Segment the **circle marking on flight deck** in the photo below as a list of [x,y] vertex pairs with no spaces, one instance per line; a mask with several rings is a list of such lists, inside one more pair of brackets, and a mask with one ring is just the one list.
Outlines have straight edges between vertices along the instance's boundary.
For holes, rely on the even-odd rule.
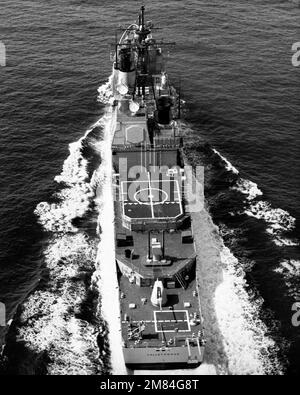
[[[136,202],[142,205],[159,205],[163,204],[168,200],[168,196],[167,192],[163,191],[162,189],[154,188],[145,188],[138,191],[134,194],[134,198]],[[155,196],[154,196],[153,192],[156,192],[162,196],[162,199],[158,201],[155,201],[153,200]],[[144,201],[140,199],[139,200],[139,195],[143,194],[141,193],[145,193],[146,194],[144,195],[148,197],[149,201]],[[147,195],[146,193],[147,191]]]

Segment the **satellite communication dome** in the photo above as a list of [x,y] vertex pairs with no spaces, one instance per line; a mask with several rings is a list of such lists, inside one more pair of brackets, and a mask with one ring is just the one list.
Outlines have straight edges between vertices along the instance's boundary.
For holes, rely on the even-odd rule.
[[118,92],[122,95],[126,95],[128,92],[128,87],[122,84],[120,85],[118,85],[117,88]]
[[131,101],[129,107],[129,108],[132,113],[136,113],[138,111],[140,107],[138,103],[133,101]]

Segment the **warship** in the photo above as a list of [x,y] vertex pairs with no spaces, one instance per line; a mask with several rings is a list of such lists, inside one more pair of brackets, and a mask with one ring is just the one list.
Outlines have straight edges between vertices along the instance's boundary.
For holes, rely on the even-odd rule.
[[199,287],[197,279],[197,259],[193,236],[191,216],[184,186],[186,179],[183,150],[184,142],[180,124],[181,102],[180,95],[170,82],[166,69],[166,62],[169,50],[175,43],[154,40],[152,33],[154,29],[152,22],[145,21],[145,7],[142,5],[137,22],[122,30],[120,39],[116,33],[116,40],[111,49],[111,59],[113,63],[112,85],[113,105],[118,113],[112,143],[115,225],[116,262],[118,275],[122,345],[126,367],[134,369],[168,369],[172,367],[196,367],[203,362],[205,345]]

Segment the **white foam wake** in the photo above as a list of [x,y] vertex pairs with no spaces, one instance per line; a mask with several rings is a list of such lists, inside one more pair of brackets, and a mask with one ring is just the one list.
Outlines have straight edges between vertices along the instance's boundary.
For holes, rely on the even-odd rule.
[[216,312],[220,329],[224,338],[224,347],[228,360],[228,374],[253,375],[277,374],[281,373],[281,368],[276,356],[276,343],[267,335],[268,329],[259,317],[260,305],[258,301],[251,300],[247,291],[247,284],[242,270],[237,259],[233,255],[227,247],[223,246],[220,254],[223,267],[223,281],[216,290],[215,299]]
[[265,201],[258,201],[258,202],[251,204],[249,208],[245,212],[247,215],[255,217],[255,218],[264,220],[268,225],[267,232],[274,236],[279,235],[283,232],[287,232],[293,230],[295,226],[295,218],[291,216],[288,212],[279,208],[276,209],[272,208],[271,204]]
[[[89,268],[93,274],[91,282],[101,293],[101,298],[96,316],[100,313],[109,325],[109,335],[112,369],[115,374],[126,373],[125,364],[120,364],[122,354],[121,333],[116,329],[120,322],[119,315],[111,315],[113,306],[118,311],[119,296],[117,288],[117,277],[114,252],[113,201],[110,195],[112,165],[111,150],[112,129],[115,125],[113,113],[108,111],[106,115],[93,125],[80,140],[69,145],[70,155],[64,163],[62,173],[54,179],[65,187],[56,196],[60,203],[52,204],[45,202],[38,205],[35,212],[45,229],[54,233],[51,242],[51,247],[45,252],[46,264],[49,270],[49,279],[46,290],[35,292],[24,305],[23,321],[27,321],[29,316],[38,316],[33,321],[32,330],[26,325],[20,331],[20,335],[29,347],[36,352],[46,352],[50,359],[47,367],[49,374],[93,374],[110,369],[103,364],[107,362],[105,348],[99,355],[97,340],[98,330],[86,321],[75,317],[74,313],[86,296],[86,287],[83,281],[72,281],[80,275],[77,271],[88,264],[92,257],[93,266]],[[98,228],[101,234],[101,240],[96,259],[96,243],[87,240],[83,233],[72,224],[73,219],[84,216],[94,200],[98,206],[99,210]],[[93,150],[98,152],[102,160],[100,167],[96,169],[90,181],[87,169],[88,163],[82,155],[82,142],[95,127],[101,127],[104,131],[103,141],[93,140]],[[106,98],[110,96],[109,83],[102,87],[102,92]],[[102,344],[106,344],[106,327],[97,327],[103,335]],[[36,330],[39,334],[34,337]]]
[[[236,190],[245,195],[246,199],[245,204],[246,208],[238,214],[245,214],[265,222],[267,226],[266,232],[271,236],[273,242],[279,247],[295,247],[299,246],[299,240],[290,238],[289,237],[288,233],[295,229],[296,219],[290,215],[287,211],[279,208],[273,208],[269,202],[260,200],[258,201],[257,197],[262,196],[263,192],[258,188],[257,184],[239,177],[235,185],[230,189]],[[294,269],[293,260],[287,260],[282,263],[280,267],[276,269],[276,272],[282,275],[289,292],[292,296],[298,295],[297,290],[295,287],[295,278],[298,278],[299,274]],[[214,151],[225,163],[227,170],[239,175],[238,170],[225,158],[215,150]]]
[[93,276],[93,282],[97,283],[101,296],[101,312],[102,316],[108,325],[108,336],[110,351],[112,374],[126,374],[126,369],[123,357],[122,347],[121,326],[119,299],[119,291],[115,258],[114,215],[114,205],[112,181],[112,173],[113,175],[111,146],[113,134],[116,126],[116,111],[111,108],[107,110],[106,116],[102,119],[105,124],[104,131],[104,136],[99,148],[102,154],[102,162],[100,167],[94,176],[95,182],[98,182],[97,204],[99,209],[99,217],[98,221],[101,240],[99,246],[97,257],[97,270]]
[[286,281],[286,285],[288,286],[288,294],[296,300],[300,300],[299,280],[300,276],[300,261],[299,261],[292,259],[284,259],[280,264],[274,271],[279,274],[283,275]]
[[294,260],[284,260],[281,264],[279,268],[275,269],[276,272],[283,272],[287,274],[289,276],[294,277],[292,278],[300,277],[300,261]]
[[51,375],[64,374],[93,374],[97,373],[98,352],[95,326],[85,320],[75,317],[74,312],[81,309],[81,304],[86,296],[86,288],[83,281],[78,280],[83,273],[94,270],[95,252],[95,247],[83,234],[69,235],[54,238],[45,252],[46,265],[49,271],[49,279],[46,289],[40,289],[31,294],[24,304],[20,319],[21,325],[18,330],[18,335],[30,350],[37,355],[47,353],[47,373]]
[[[259,189],[257,184],[249,180],[239,177],[234,187],[231,189],[236,190],[245,195],[247,200],[249,201],[253,200],[258,196],[262,196],[263,192]],[[219,152],[215,149],[213,149],[213,151],[216,155],[220,157],[223,162],[224,162],[226,170],[233,173],[234,174],[239,175],[240,173],[238,169],[226,158]]]
[[103,104],[107,105],[111,105],[113,104],[115,99],[113,94],[112,87],[113,73],[109,78],[108,82],[102,85],[98,88],[98,96],[97,100]]
[[213,151],[216,155],[220,157],[225,164],[226,169],[231,172],[238,175],[239,174],[239,170],[230,163],[225,157],[220,154],[220,152],[215,149],[213,149]]
[[[300,243],[296,240],[292,240],[282,235],[283,233],[291,231],[295,228],[295,218],[290,215],[287,211],[279,208],[273,208],[270,203],[264,201],[252,202],[258,197],[263,195],[263,193],[259,188],[257,184],[249,180],[239,177],[235,185],[230,189],[236,190],[245,195],[246,199],[250,204],[248,208],[243,212],[248,215],[264,221],[268,224],[267,232],[273,236],[274,243],[279,246],[296,246]],[[225,163],[226,170],[233,172],[235,174],[239,174],[239,172],[225,157],[220,154],[217,150],[213,149],[213,150]]]
[[263,192],[259,189],[257,184],[249,180],[247,180],[243,178],[239,178],[237,182],[236,181],[236,186],[232,187],[233,190],[236,190],[245,195],[247,200],[251,201],[258,197],[263,195]]
[[250,204],[243,214],[265,221],[267,225],[267,233],[271,235],[273,241],[277,246],[282,247],[286,247],[299,246],[299,240],[289,238],[287,234],[295,229],[296,219],[292,216],[286,211],[282,209],[278,208],[273,208],[269,202],[263,201],[258,201]]
[[[46,370],[51,374],[93,374],[106,371],[103,361],[105,357],[105,349],[100,350],[102,361],[99,357],[97,338],[99,331],[105,335],[105,328],[101,322],[97,325],[93,324],[87,319],[82,319],[82,304],[88,296],[88,292],[93,292],[93,287],[87,288],[86,282],[95,270],[96,253],[97,249],[96,240],[88,238],[83,231],[76,228],[72,222],[75,218],[83,217],[90,208],[95,196],[94,178],[90,180],[87,169],[89,164],[82,154],[82,143],[96,126],[103,126],[104,121],[101,119],[87,130],[84,136],[69,146],[70,153],[63,166],[61,174],[55,177],[55,181],[64,187],[55,197],[59,202],[54,204],[43,202],[38,205],[35,212],[44,228],[54,234],[49,240],[49,246],[44,253],[46,266],[49,271],[49,277],[45,289],[38,290],[31,295],[25,303],[21,320],[23,324],[19,331],[20,337],[24,340],[28,347],[36,353],[46,352],[49,359]],[[94,317],[98,320],[96,311]]]
[[268,336],[268,330],[259,317],[261,305],[260,301],[249,296],[243,268],[227,247],[225,247],[218,228],[214,225],[210,216],[207,211],[203,209],[202,213],[193,213],[193,232],[199,260],[198,267],[198,274],[202,304],[202,311],[204,319],[204,331],[207,341],[205,356],[206,364],[214,366],[218,375],[243,375],[275,373],[281,372],[281,368],[276,356],[276,345]]
[[[35,213],[44,229],[53,233],[49,241],[49,247],[44,251],[45,263],[49,273],[47,283],[43,289],[39,289],[29,296],[23,306],[23,311],[20,319],[21,325],[18,329],[18,336],[24,341],[26,345],[36,356],[47,354],[47,374],[96,374],[100,372],[107,372],[106,341],[106,328],[98,317],[97,311],[94,312],[93,324],[85,315],[84,304],[89,292],[93,294],[95,281],[99,272],[95,272],[96,253],[97,249],[96,240],[88,238],[85,233],[73,225],[73,220],[86,214],[95,198],[95,189],[103,189],[103,196],[104,205],[110,201],[107,197],[107,184],[111,170],[111,157],[107,158],[111,153],[109,142],[112,135],[104,127],[112,123],[112,115],[107,114],[89,129],[83,137],[69,146],[70,153],[63,166],[61,174],[54,178],[56,182],[64,187],[55,196],[57,203],[42,202],[37,206]],[[103,164],[94,173],[92,179],[89,178],[87,161],[82,154],[83,141],[95,127],[102,127],[107,131],[103,142],[93,139],[93,150],[103,157]],[[114,234],[107,231],[100,238],[105,247],[110,246],[114,257],[113,246]],[[101,269],[108,263],[109,255],[106,250],[103,256],[103,244],[101,244],[99,251],[97,262],[101,261]],[[100,214],[98,226],[104,229],[107,218],[107,211],[103,209]],[[103,298],[102,307],[104,317],[109,303],[107,298]],[[109,82],[103,88],[103,93],[106,98],[110,97]],[[99,333],[103,335],[100,359],[98,345]],[[112,280],[109,276],[100,288],[105,292],[105,286]],[[112,352],[112,361],[118,361],[120,353],[120,349],[118,354]],[[95,273],[89,289],[86,283],[91,276]],[[114,258],[110,261],[111,268],[115,268]],[[110,238],[110,243],[105,242],[106,237]],[[112,351],[115,338],[111,340]],[[105,279],[105,269],[101,276]],[[113,279],[117,279],[116,272]],[[112,329],[109,338],[112,338]]]
[[278,234],[274,240],[274,242],[277,246],[282,247],[286,246],[287,247],[294,247],[299,246],[299,242],[295,239],[291,239],[280,237],[279,238]]
[[55,177],[55,181],[65,186],[60,192],[55,195],[60,203],[54,203],[42,202],[38,204],[35,213],[38,217],[39,221],[47,231],[64,233],[77,231],[76,227],[73,226],[72,221],[76,218],[82,218],[87,212],[94,197],[94,192],[90,184],[87,169],[88,162],[82,155],[82,142],[90,132],[97,124],[87,131],[85,135],[76,142],[70,144],[69,147],[70,154],[64,163],[62,173]]

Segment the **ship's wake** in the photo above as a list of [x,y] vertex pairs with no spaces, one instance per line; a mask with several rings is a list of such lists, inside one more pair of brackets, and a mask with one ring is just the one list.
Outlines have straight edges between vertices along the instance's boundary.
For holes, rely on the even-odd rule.
[[101,237],[97,257],[97,271],[94,273],[93,280],[98,286],[101,296],[101,308],[102,316],[108,326],[108,337],[110,348],[110,367],[113,374],[126,374],[126,369],[123,357],[122,349],[121,328],[119,301],[119,292],[115,259],[114,215],[114,206],[112,177],[113,175],[111,145],[113,133],[115,129],[116,119],[116,110],[107,110],[107,122],[104,131],[104,136],[102,148],[102,164],[95,176],[97,180],[101,179],[101,183],[97,195],[97,204],[99,213],[98,224]]
[[[86,132],[82,138],[70,145],[70,154],[64,163],[62,173],[55,178],[61,190],[52,197],[52,203],[44,202],[38,204],[35,213],[48,236],[46,246],[43,252],[43,265],[40,283],[35,291],[31,293],[20,309],[15,325],[14,335],[18,350],[8,350],[8,371],[17,371],[22,374],[104,374],[108,372],[109,362],[109,349],[107,341],[107,328],[99,309],[100,302],[99,290],[93,276],[97,268],[96,260],[100,234],[97,234],[98,212],[95,202],[97,193],[101,188],[102,182],[101,171],[103,136],[108,116],[104,116]],[[21,355],[22,360],[16,360],[16,354]]]
[[[274,207],[265,198],[257,184],[241,177],[240,172],[223,156],[208,145],[200,144],[196,147],[187,147],[189,160],[195,165],[203,162],[207,167],[205,180],[206,196],[211,216],[218,227],[218,234],[222,236],[219,248],[223,271],[223,282],[217,289],[215,297],[215,307],[219,314],[219,327],[223,335],[230,373],[248,372],[261,373],[283,373],[286,369],[287,353],[291,346],[290,340],[283,335],[285,328],[290,328],[290,315],[281,316],[280,322],[275,319],[273,311],[267,308],[261,295],[266,287],[272,290],[273,306],[281,305],[285,299],[288,311],[294,302],[299,299],[299,261],[293,258],[299,245],[299,240],[295,237],[296,221],[287,211]],[[236,354],[241,357],[234,367]],[[254,275],[258,270],[259,276]]]
[[263,198],[263,193],[254,182],[241,178],[237,169],[235,169],[231,163],[221,155],[218,151],[214,150],[224,163],[227,171],[239,176],[230,188],[232,190],[241,193],[245,198],[241,200],[242,204],[236,211],[231,213],[233,217],[242,218],[246,215],[249,219],[254,218],[264,225],[264,229],[268,239],[278,247],[278,255],[279,259],[277,265],[274,269],[274,272],[282,274],[284,278],[288,280],[286,283],[289,295],[298,300],[300,295],[297,286],[299,271],[299,261],[293,259],[294,251],[298,250],[299,244],[299,239],[295,236],[296,224],[296,219],[288,212],[280,208],[274,208],[270,202]]
[[[36,213],[40,222],[49,236],[47,246],[44,251],[44,266],[43,277],[37,290],[30,295],[22,307],[16,327],[16,337],[19,343],[28,350],[38,364],[43,366],[43,374],[104,374],[108,372],[115,374],[159,374],[155,371],[127,372],[122,355],[122,344],[120,326],[119,298],[114,251],[114,218],[112,174],[111,142],[116,122],[115,108],[109,105],[104,116],[78,141],[70,145],[70,154],[64,164],[62,174],[55,178],[62,188],[53,198],[53,203],[43,202],[37,206]],[[250,260],[236,258],[228,244],[229,234],[236,236],[236,230],[232,231],[223,223],[214,224],[208,211],[216,212],[216,199],[208,199],[208,207],[200,213],[194,213],[193,224],[196,244],[201,263],[198,268],[201,285],[201,296],[207,345],[205,363],[197,369],[164,371],[159,373],[172,374],[251,374],[282,373],[282,367],[277,357],[278,351],[275,343],[269,335],[269,330],[261,317],[262,299],[249,288],[245,276],[254,263]],[[294,220],[284,210],[275,210],[261,199],[262,194],[257,185],[240,177],[238,170],[216,151],[212,151],[207,161],[214,161],[217,156],[227,172],[233,175],[235,181],[230,184],[231,193],[243,196],[242,201],[234,215],[246,215],[257,220],[264,220],[268,225],[268,234],[277,244],[285,240],[287,231],[293,227]],[[98,89],[99,101],[112,105],[111,86],[109,82]],[[287,278],[291,270],[299,270],[297,263],[284,261],[276,270]],[[194,165],[196,155],[186,155]],[[38,367],[33,372],[40,372],[42,368]],[[225,203],[224,211],[229,211]]]

